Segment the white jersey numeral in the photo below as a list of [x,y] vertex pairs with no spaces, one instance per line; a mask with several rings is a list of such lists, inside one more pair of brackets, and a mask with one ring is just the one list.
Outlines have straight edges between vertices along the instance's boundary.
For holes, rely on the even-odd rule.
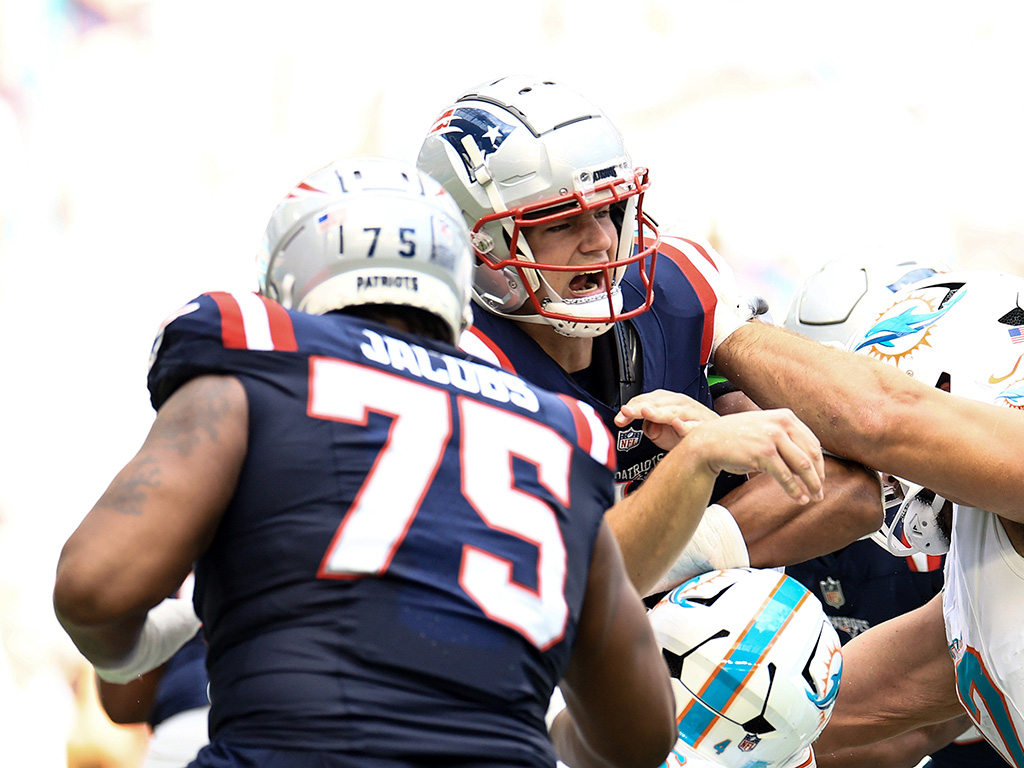
[[[464,543],[459,579],[461,587],[489,618],[516,630],[543,651],[563,637],[569,612],[565,598],[566,550],[554,510],[541,499],[516,487],[513,471],[513,458],[535,465],[539,484],[568,507],[572,446],[552,429],[538,422],[460,395],[456,397],[459,410],[462,495],[488,526],[537,547],[536,591],[513,580],[512,562],[471,543]],[[452,432],[452,415],[448,391],[357,364],[328,358],[312,358],[308,412],[313,417],[366,426],[371,411],[391,417],[389,434],[324,556],[319,575],[328,578],[351,578],[385,573],[411,525],[436,474]]]

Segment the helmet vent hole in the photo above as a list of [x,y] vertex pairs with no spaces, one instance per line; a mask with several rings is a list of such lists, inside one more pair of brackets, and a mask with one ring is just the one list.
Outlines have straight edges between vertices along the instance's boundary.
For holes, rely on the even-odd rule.
[[964,286],[961,282],[960,284],[951,284],[950,289],[940,303],[938,309],[944,308],[960,290]]
[[818,686],[811,672],[810,667],[817,653],[821,640],[821,631],[819,631],[818,639],[815,643],[813,648],[802,671],[802,676],[816,695],[820,695],[824,692],[818,690]]
[[687,601],[689,602],[707,606],[711,606],[724,595],[726,594],[733,585],[729,584],[720,591],[709,597],[687,596]]
[[1024,326],[1024,310],[1018,306],[1008,312],[998,319],[998,323],[1011,326]]

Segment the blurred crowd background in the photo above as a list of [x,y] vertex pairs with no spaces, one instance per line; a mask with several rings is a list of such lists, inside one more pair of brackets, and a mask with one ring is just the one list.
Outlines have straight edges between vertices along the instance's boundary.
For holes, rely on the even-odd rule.
[[146,733],[109,725],[95,708],[91,674],[52,616],[50,592],[60,546],[144,436],[153,417],[144,384],[150,344],[162,318],[203,290],[252,290],[254,256],[267,216],[294,181],[339,155],[376,154],[412,159],[435,116],[465,88],[509,73],[534,73],[562,81],[600,103],[622,130],[636,162],[651,167],[653,184],[646,207],[662,225],[708,237],[734,266],[742,286],[767,297],[777,320],[801,278],[831,257],[888,260],[895,256],[940,259],[954,267],[984,267],[1024,273],[1024,45],[1024,8],[1012,0],[945,3],[866,0],[858,3],[656,0],[519,0],[515,3],[321,0],[251,3],[234,0],[0,0],[0,764],[43,766],[115,766],[133,766]]

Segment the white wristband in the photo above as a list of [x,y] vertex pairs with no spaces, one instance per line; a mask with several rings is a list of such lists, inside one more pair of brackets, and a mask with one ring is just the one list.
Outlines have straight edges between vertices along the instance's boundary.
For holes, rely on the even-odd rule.
[[201,623],[194,610],[191,599],[168,598],[152,608],[148,613],[136,646],[125,661],[114,666],[95,668],[97,675],[106,682],[124,684],[160,666],[176,653],[199,630]]
[[667,591],[693,577],[711,570],[749,566],[749,554],[741,530],[730,512],[720,504],[711,504],[705,511],[697,528],[675,563],[659,581],[649,594]]
[[735,331],[755,318],[768,313],[768,305],[761,296],[753,295],[735,296],[731,297],[719,295],[715,310],[713,336],[711,355],[712,359],[720,344]]

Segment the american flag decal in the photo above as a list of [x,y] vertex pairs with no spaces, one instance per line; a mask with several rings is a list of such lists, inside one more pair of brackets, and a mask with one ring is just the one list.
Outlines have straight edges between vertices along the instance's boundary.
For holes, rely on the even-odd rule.
[[1024,328],[1020,327],[1015,327],[1008,330],[1008,334],[1010,338],[1013,343],[1024,343]]
[[337,208],[324,213],[316,218],[316,230],[318,234],[322,234],[335,226],[339,226],[344,224],[347,212],[345,208]]

